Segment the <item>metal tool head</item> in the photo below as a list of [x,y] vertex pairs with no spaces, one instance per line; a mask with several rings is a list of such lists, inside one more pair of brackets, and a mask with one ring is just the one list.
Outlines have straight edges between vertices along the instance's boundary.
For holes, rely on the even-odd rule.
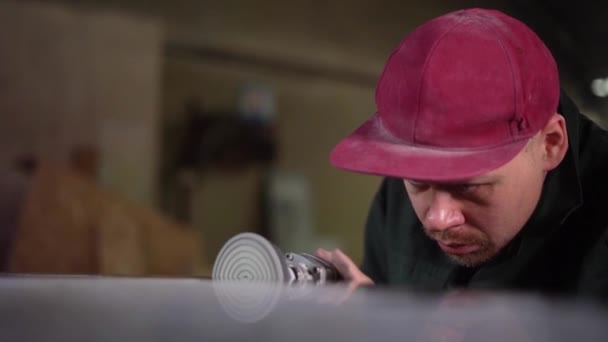
[[[340,275],[332,265],[312,255],[303,253],[284,253],[277,247],[260,235],[248,232],[239,234],[228,240],[220,251],[215,261],[212,273],[215,291],[221,305],[230,316],[236,320],[243,322],[256,322],[267,316],[271,311],[284,290],[287,298],[294,299],[306,298],[311,292],[313,285],[335,282],[340,280]],[[249,283],[249,291],[243,292],[243,283]]]
[[276,281],[291,284],[322,284],[336,282],[342,279],[339,272],[329,263],[313,255],[305,253],[284,253],[265,238],[254,233],[240,233],[227,241],[216,258],[212,276],[214,280],[261,281]]

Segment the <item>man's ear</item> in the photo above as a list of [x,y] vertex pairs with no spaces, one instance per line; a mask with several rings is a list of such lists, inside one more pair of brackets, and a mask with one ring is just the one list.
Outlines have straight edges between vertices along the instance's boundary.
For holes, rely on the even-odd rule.
[[540,132],[540,136],[542,147],[542,162],[544,171],[550,171],[559,165],[566,155],[568,147],[568,135],[564,117],[561,114],[557,113],[552,116],[544,127]]

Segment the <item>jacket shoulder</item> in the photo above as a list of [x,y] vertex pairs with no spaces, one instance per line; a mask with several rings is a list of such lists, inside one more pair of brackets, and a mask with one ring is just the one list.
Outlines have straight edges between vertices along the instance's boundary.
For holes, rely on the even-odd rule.
[[606,212],[608,201],[608,131],[581,114],[580,130],[579,163],[580,178],[583,194],[583,210],[580,222],[583,226],[590,225],[580,233],[587,236],[582,240],[588,240],[586,254],[582,263],[578,286],[580,293],[585,294],[601,295],[608,297],[608,216]]

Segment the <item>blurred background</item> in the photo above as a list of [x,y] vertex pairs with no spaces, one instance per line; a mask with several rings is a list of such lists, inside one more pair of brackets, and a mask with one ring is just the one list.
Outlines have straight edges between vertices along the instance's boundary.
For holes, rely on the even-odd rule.
[[362,257],[362,238],[368,207],[381,179],[335,170],[328,162],[329,152],[338,141],[374,112],[374,87],[388,55],[413,28],[431,18],[455,9],[479,6],[503,10],[533,27],[556,56],[564,87],[588,116],[603,126],[608,118],[608,85],[607,4],[582,0],[577,2],[533,0],[498,1],[296,0],[207,1],[203,0],[81,0],[25,1],[0,1],[0,266],[3,272],[133,275],[138,276],[209,276],[213,262],[223,243],[238,232],[250,231],[265,235],[284,251],[311,252],[317,247],[339,247],[359,262]]

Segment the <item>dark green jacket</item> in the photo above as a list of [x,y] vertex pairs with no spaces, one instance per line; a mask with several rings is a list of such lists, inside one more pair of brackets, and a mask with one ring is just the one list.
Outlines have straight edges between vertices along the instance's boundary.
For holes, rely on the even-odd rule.
[[426,237],[407,196],[402,180],[387,178],[383,180],[381,187],[373,202],[366,227],[364,255],[362,270],[377,283],[393,285],[404,285],[425,290],[439,290],[459,287],[524,291],[536,291],[547,293],[608,295],[608,134],[582,115],[567,97],[563,96],[558,110],[566,119],[570,146],[564,161],[547,175],[539,204],[528,222],[512,242],[491,262],[478,268],[466,268],[452,264],[436,244]]

